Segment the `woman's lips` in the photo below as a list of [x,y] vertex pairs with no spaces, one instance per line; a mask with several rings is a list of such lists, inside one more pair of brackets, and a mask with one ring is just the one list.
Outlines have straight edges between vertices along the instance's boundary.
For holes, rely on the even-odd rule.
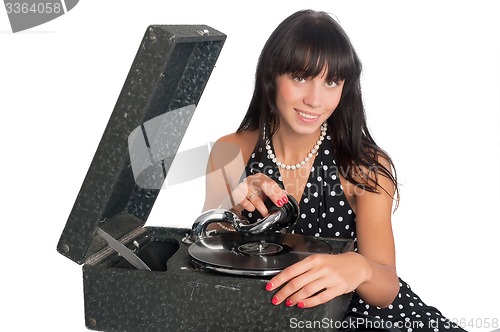
[[319,114],[315,114],[302,111],[298,110],[295,110],[298,116],[303,120],[307,122],[312,122],[319,118],[320,116]]

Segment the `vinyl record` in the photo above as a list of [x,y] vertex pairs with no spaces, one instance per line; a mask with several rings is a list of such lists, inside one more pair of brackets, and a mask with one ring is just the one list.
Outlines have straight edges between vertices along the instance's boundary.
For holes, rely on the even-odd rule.
[[234,232],[206,238],[196,242],[189,247],[188,251],[195,264],[204,268],[231,274],[265,276],[274,275],[291,265],[312,254],[319,253],[329,253],[333,250],[328,243],[314,238],[295,234],[274,233],[250,236]]

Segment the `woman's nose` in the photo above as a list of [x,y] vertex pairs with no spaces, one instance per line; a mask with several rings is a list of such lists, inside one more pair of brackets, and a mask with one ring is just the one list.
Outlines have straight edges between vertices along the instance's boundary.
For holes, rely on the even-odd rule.
[[306,92],[303,100],[305,104],[313,108],[320,107],[322,102],[321,99],[322,99],[321,86],[318,85],[313,82],[311,82],[311,83],[306,90]]

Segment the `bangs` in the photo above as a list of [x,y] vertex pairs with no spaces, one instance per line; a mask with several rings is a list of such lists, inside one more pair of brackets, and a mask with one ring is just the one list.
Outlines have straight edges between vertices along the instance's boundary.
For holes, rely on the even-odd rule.
[[326,69],[326,80],[337,82],[341,80],[349,80],[359,76],[360,72],[360,64],[356,61],[357,57],[353,52],[353,49],[346,35],[336,29],[332,29],[331,24],[321,24],[321,22],[312,22],[299,29],[291,32],[284,42],[280,51],[276,55],[275,59],[282,59],[274,67],[278,75],[289,73],[299,76],[306,77],[315,77],[323,74]]

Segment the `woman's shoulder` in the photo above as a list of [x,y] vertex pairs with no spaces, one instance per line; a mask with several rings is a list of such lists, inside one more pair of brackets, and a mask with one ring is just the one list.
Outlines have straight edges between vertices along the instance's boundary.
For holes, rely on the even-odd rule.
[[232,155],[236,154],[241,153],[244,161],[247,162],[257,143],[259,133],[258,129],[253,131],[246,131],[236,132],[220,137],[214,144],[212,148],[212,154],[220,155],[222,151],[224,155]]
[[245,145],[249,143],[249,141],[254,141],[252,142],[256,144],[259,131],[257,130],[253,130],[255,131],[244,131],[231,133],[227,135],[220,137],[215,143],[219,142],[234,143],[240,145]]

